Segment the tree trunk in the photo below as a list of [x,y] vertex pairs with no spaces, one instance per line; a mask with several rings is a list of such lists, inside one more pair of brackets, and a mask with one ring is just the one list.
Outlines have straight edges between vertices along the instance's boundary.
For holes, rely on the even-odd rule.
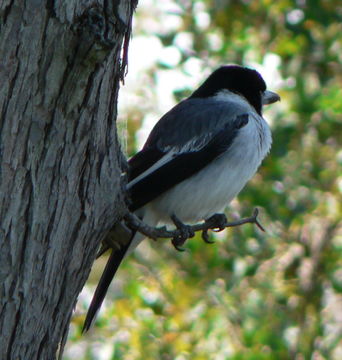
[[132,14],[137,1],[41,0],[3,0],[0,6],[0,85],[0,165],[0,359],[53,359],[62,351],[69,325],[70,318],[78,296],[87,278],[100,241],[125,210],[120,181],[122,158],[116,135],[116,105],[120,79],[124,76]]

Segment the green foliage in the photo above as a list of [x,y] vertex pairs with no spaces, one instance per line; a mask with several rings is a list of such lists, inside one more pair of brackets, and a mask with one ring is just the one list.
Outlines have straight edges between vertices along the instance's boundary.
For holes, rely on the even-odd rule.
[[[190,64],[200,62],[201,80],[208,67],[212,69],[222,63],[263,64],[262,74],[267,76],[269,54],[280,61],[276,69],[279,80],[277,86],[283,100],[265,112],[265,117],[272,119],[273,149],[257,174],[226,213],[231,217],[248,216],[256,205],[261,211],[261,220],[268,232],[263,233],[248,225],[213,236],[215,245],[207,245],[198,236],[187,243],[188,252],[178,253],[167,242],[145,243],[119,272],[108,299],[92,333],[81,338],[80,329],[90,294],[89,288],[81,297],[72,326],[66,359],[74,358],[72,354],[82,354],[84,359],[175,359],[179,360],[232,359],[236,360],[285,359],[342,359],[341,335],[342,297],[342,219],[342,148],[342,92],[341,53],[342,9],[340,1],[295,1],[291,0],[269,1],[179,1],[174,2],[169,12],[155,1],[148,10],[142,3],[136,17],[136,34],[159,38],[163,47],[176,47],[181,57],[173,66],[157,60],[147,73],[151,93],[143,102],[154,101],[157,94],[151,90],[158,82],[158,71],[176,71],[188,77]],[[130,135],[129,154],[136,146],[133,133],[139,128],[146,112],[137,102],[126,111]],[[166,31],[162,28],[166,16],[175,18],[177,26]],[[180,86],[173,89],[178,100],[189,93],[189,87]],[[182,35],[190,36],[190,43],[183,45],[179,40]],[[147,89],[139,89],[143,98]],[[89,286],[94,289],[95,279]]]

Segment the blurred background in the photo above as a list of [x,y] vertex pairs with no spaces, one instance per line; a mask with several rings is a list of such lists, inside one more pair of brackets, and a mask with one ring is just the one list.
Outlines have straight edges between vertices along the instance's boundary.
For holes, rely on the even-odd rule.
[[277,91],[283,100],[267,108],[264,115],[272,127],[273,147],[258,173],[226,211],[229,220],[249,216],[256,206],[260,211],[260,220],[266,229],[266,234],[249,224],[212,235],[213,245],[205,244],[199,236],[186,242],[186,253],[177,252],[168,240],[146,241],[121,267],[111,288],[94,327],[87,335],[81,337],[81,329],[86,312],[106,259],[98,260],[76,307],[64,359],[108,360],[121,359],[205,360],[314,359],[342,360],[342,111],[342,3],[338,0],[281,0],[277,1],[225,0],[174,1],[140,0],[134,19],[134,29],[129,51],[129,72],[119,96],[119,130],[121,141],[128,157],[133,155],[142,145],[155,122],[176,103],[187,96],[220,64],[237,63],[257,69],[263,76],[270,90]]

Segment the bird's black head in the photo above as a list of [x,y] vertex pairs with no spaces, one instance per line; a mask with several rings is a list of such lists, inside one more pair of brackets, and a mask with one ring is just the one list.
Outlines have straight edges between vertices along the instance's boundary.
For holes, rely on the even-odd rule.
[[263,103],[262,98],[266,88],[266,84],[262,77],[257,71],[247,68],[235,65],[230,65],[228,66],[222,66],[212,73],[208,78],[190,97],[193,98],[204,98],[212,96],[225,89],[244,96],[247,100],[261,116],[262,105]]

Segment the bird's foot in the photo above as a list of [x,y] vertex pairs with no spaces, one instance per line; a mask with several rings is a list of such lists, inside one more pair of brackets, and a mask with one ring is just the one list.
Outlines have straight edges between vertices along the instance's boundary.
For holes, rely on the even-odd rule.
[[226,227],[227,222],[227,218],[225,214],[221,213],[217,213],[213,215],[210,218],[205,221],[205,223],[209,225],[210,223],[210,227],[214,229],[213,231],[218,232],[219,232],[225,229]]
[[179,234],[178,234],[172,238],[172,243],[174,246],[178,251],[185,251],[185,249],[181,247],[186,241],[186,240],[195,236],[195,233],[190,225],[187,225],[182,222],[177,216],[173,214],[171,218],[176,227],[179,232]]
[[[216,230],[212,230],[216,232],[222,231],[226,227],[227,221],[226,215],[222,213],[217,213],[212,216],[205,221],[206,224],[215,229]],[[210,240],[209,239],[208,230],[203,230],[202,233],[202,238],[205,242],[209,244],[213,244],[215,242]]]

